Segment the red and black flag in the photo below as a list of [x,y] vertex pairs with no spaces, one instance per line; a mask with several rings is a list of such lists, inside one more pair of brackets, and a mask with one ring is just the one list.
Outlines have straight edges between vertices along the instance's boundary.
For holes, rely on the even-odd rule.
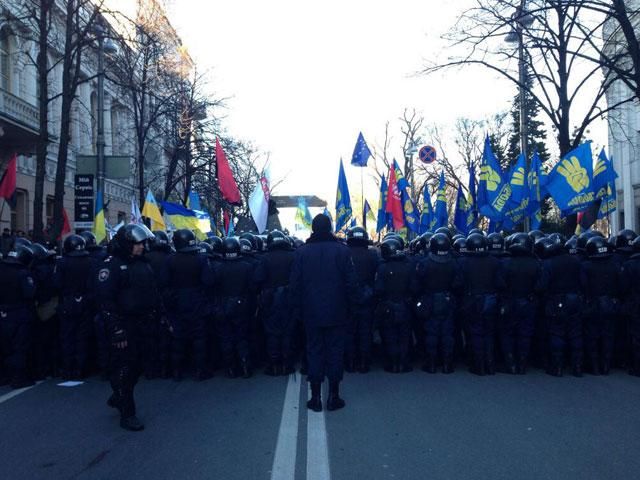
[[17,165],[17,155],[14,154],[0,180],[0,198],[4,198],[9,204],[14,209],[16,205],[16,187]]

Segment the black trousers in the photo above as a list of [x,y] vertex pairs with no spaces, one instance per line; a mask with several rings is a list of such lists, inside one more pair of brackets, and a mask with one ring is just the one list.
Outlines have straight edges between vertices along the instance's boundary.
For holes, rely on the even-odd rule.
[[140,376],[141,364],[141,351],[139,343],[139,327],[136,323],[137,319],[128,318],[124,323],[124,327],[127,333],[127,346],[124,348],[117,348],[112,344],[110,344],[110,354],[109,358],[110,368],[110,381],[113,392],[113,398],[121,414],[122,418],[127,418],[136,414],[136,409],[134,397],[134,389]]
[[330,382],[338,382],[342,380],[344,369],[344,349],[346,337],[346,326],[342,325],[321,327],[305,325],[306,339],[306,345],[308,365],[308,380],[311,382],[323,382],[326,376]]

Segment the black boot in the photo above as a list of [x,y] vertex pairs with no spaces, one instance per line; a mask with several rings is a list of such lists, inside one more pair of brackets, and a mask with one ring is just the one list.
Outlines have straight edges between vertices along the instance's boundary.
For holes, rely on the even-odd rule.
[[251,377],[252,375],[252,371],[249,362],[250,361],[246,358],[242,358],[240,361],[240,369],[242,377],[242,378],[247,379]]
[[183,376],[182,377],[182,372],[180,368],[174,368],[172,372],[172,377],[174,381],[179,382],[182,380]]
[[312,396],[307,402],[307,408],[315,412],[322,412],[321,391],[321,382],[311,382],[311,390]]
[[306,358],[301,359],[300,374],[305,375],[306,375],[308,370],[308,366]]
[[272,362],[271,361],[265,369],[263,373],[269,376],[276,376],[278,375],[277,370],[276,363]]
[[563,375],[562,361],[561,358],[552,358],[549,366],[547,369],[547,373],[552,376],[558,377],[562,377]]
[[108,398],[107,402],[107,406],[108,406],[111,408],[115,408],[115,409],[119,408],[117,399],[116,398],[113,394]]
[[427,356],[427,358],[423,366],[422,365],[422,370],[428,373],[434,374],[437,373],[436,360],[434,356]]
[[329,393],[327,401],[327,410],[332,411],[340,409],[345,406],[345,402],[339,395],[339,382],[330,382],[330,386]]
[[444,357],[443,362],[442,369],[442,373],[446,374],[450,374],[454,372],[454,368],[453,359],[450,357]]
[[350,358],[345,361],[345,371],[349,373],[354,373],[356,370],[356,365],[355,360],[354,358]]
[[582,377],[583,375],[583,371],[582,362],[580,361],[574,361],[572,367],[572,373],[574,377]]
[[495,375],[495,365],[494,360],[492,356],[487,356],[485,359],[485,371],[487,375]]
[[120,419],[120,425],[123,429],[131,431],[140,431],[144,429],[144,425],[140,421],[135,415],[129,417]]
[[600,364],[599,357],[595,356],[591,356],[591,373],[596,376],[602,375],[601,374],[601,369]]
[[610,359],[605,358],[602,362],[602,366],[601,371],[602,375],[609,375],[610,371],[611,363]]
[[363,357],[360,361],[358,367],[358,372],[361,373],[368,373],[370,370],[370,361],[367,357]]
[[506,373],[512,374],[516,374],[518,373],[518,369],[517,369],[514,357],[512,354],[507,354],[509,355],[505,355],[505,365]]
[[520,357],[517,362],[516,367],[516,374],[521,375],[522,375],[526,374],[527,370],[527,366],[528,362],[526,357]]
[[472,364],[470,370],[471,373],[481,376],[482,376],[486,375],[484,358],[480,356],[475,356]]

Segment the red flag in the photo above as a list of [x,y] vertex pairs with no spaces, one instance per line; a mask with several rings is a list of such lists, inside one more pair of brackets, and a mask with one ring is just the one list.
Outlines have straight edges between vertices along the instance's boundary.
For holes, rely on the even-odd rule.
[[225,154],[219,142],[218,138],[216,138],[216,159],[217,163],[218,185],[224,199],[232,204],[241,204],[241,199],[239,190],[229,165]]
[[63,216],[63,226],[59,238],[58,236],[58,240],[60,240],[66,235],[70,233],[71,233],[71,228],[66,209],[63,208],[62,212]]
[[386,212],[391,213],[393,221],[393,226],[396,231],[404,227],[403,211],[400,192],[397,186],[396,174],[393,168],[390,168],[389,173],[388,188],[386,208]]
[[15,209],[16,176],[17,178],[17,154],[14,154],[9,162],[6,170],[0,180],[0,198],[4,198],[11,206],[11,207]]

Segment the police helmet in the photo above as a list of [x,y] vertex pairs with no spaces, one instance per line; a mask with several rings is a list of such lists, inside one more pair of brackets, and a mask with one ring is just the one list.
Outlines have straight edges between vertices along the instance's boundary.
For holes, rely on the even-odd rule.
[[448,236],[442,233],[435,233],[431,238],[429,244],[429,252],[437,256],[441,256],[448,255],[450,251],[451,247],[451,242]]
[[578,240],[578,237],[574,235],[568,240],[567,241],[564,245],[565,250],[571,255],[574,255],[578,253],[577,244]]
[[289,242],[287,238],[280,230],[274,230],[268,233],[267,240],[267,249],[271,251],[272,250],[285,250],[291,248],[291,244]]
[[10,250],[2,260],[2,262],[10,264],[17,264],[29,267],[34,258],[34,254],[30,246],[23,245],[19,245],[11,248]]
[[100,248],[97,244],[97,239],[95,235],[91,231],[87,230],[80,232],[80,236],[85,240],[85,249],[89,251],[100,249]]
[[466,240],[466,246],[469,253],[474,253],[479,254],[483,253],[487,251],[487,240],[483,234],[473,233],[468,236]]
[[549,234],[549,238],[555,242],[560,244],[562,245],[566,244],[567,240],[565,236],[563,234],[556,232]]
[[599,236],[594,236],[587,241],[586,248],[586,253],[589,258],[602,258],[610,256],[612,254],[612,250],[611,246],[608,241],[604,238]]
[[360,246],[367,245],[369,240],[368,235],[366,231],[362,226],[356,226],[349,229],[346,236],[348,245]]
[[513,255],[530,255],[532,252],[533,242],[530,236],[526,233],[520,232],[513,235],[509,237],[509,242],[508,251]]
[[209,243],[204,241],[199,243],[199,252],[200,254],[205,256],[210,257],[214,255],[214,251],[212,245]]
[[30,247],[33,253],[35,261],[42,262],[48,259],[55,257],[56,255],[55,251],[47,249],[45,246],[39,243],[33,243],[31,247]]
[[157,230],[152,232],[154,236],[154,239],[150,241],[150,248],[153,250],[167,250],[171,248],[170,243],[169,237],[168,237],[167,233],[161,230]]
[[490,252],[500,252],[504,250],[504,239],[501,234],[497,232],[493,232],[487,236],[486,241],[487,239],[488,248]]
[[266,247],[265,241],[263,240],[263,236],[259,235],[255,235],[254,237],[256,242],[256,250],[257,252],[261,252],[265,251]]
[[629,253],[633,251],[633,241],[639,236],[631,230],[627,229],[623,229],[616,235],[615,240],[615,248],[620,251]]
[[426,232],[424,233],[418,237],[418,243],[419,243],[418,247],[419,251],[426,251],[429,247],[429,243],[434,234],[431,232]]
[[131,254],[134,245],[140,243],[146,243],[154,238],[153,234],[146,226],[139,224],[127,224],[119,229],[114,237],[115,243],[115,247],[126,254]]
[[30,248],[32,246],[32,242],[28,239],[24,237],[15,237],[13,241],[13,247],[16,248],[19,246],[25,246]]
[[244,239],[248,240],[250,242],[252,251],[258,251],[258,244],[256,235],[250,232],[243,232],[239,237],[241,240]]
[[393,232],[386,234],[383,241],[385,241],[388,239],[394,239],[399,243],[401,251],[405,249],[405,242],[403,238],[399,235],[396,233]]
[[388,260],[396,258],[399,258],[403,256],[401,245],[395,237],[391,237],[384,240],[381,245],[380,248],[383,259]]
[[540,239],[545,237],[545,235],[542,231],[534,229],[534,230],[529,231],[528,234],[534,243],[535,246],[535,243]]
[[225,258],[230,259],[237,258],[241,251],[241,247],[239,239],[236,237],[226,237],[223,241],[223,253]]
[[447,227],[443,227],[445,226],[437,228],[434,233],[436,234],[441,233],[447,235],[447,236],[450,240],[452,235],[451,233],[451,230]]
[[251,242],[246,238],[240,238],[239,240],[241,253],[243,254],[247,254],[252,253],[253,249]]
[[212,236],[207,239],[209,244],[212,246],[213,252],[214,253],[218,254],[222,254],[223,252],[223,242],[221,238],[217,236]]
[[543,237],[535,242],[534,247],[534,252],[538,257],[543,259],[550,258],[559,254],[563,252],[563,247],[559,244],[548,237]]
[[173,241],[175,248],[177,252],[182,253],[197,252],[199,248],[197,241],[194,234],[191,230],[187,229],[179,229],[174,232],[173,237]]
[[585,232],[584,232],[579,235],[577,241],[577,248],[578,252],[585,252],[588,240],[596,236],[600,236],[594,231],[590,230]]
[[640,251],[640,236],[637,236],[632,243],[632,245],[634,253],[639,253]]
[[469,231],[469,235],[477,233],[478,234],[484,235],[484,232],[480,229],[478,228],[474,228]]
[[452,246],[454,251],[460,254],[464,254],[468,253],[467,245],[467,241],[465,237],[461,237],[463,238],[459,238],[454,241]]
[[75,234],[71,234],[66,237],[63,244],[63,250],[65,255],[70,256],[84,256],[89,255],[85,248],[86,246],[85,240],[82,236]]

